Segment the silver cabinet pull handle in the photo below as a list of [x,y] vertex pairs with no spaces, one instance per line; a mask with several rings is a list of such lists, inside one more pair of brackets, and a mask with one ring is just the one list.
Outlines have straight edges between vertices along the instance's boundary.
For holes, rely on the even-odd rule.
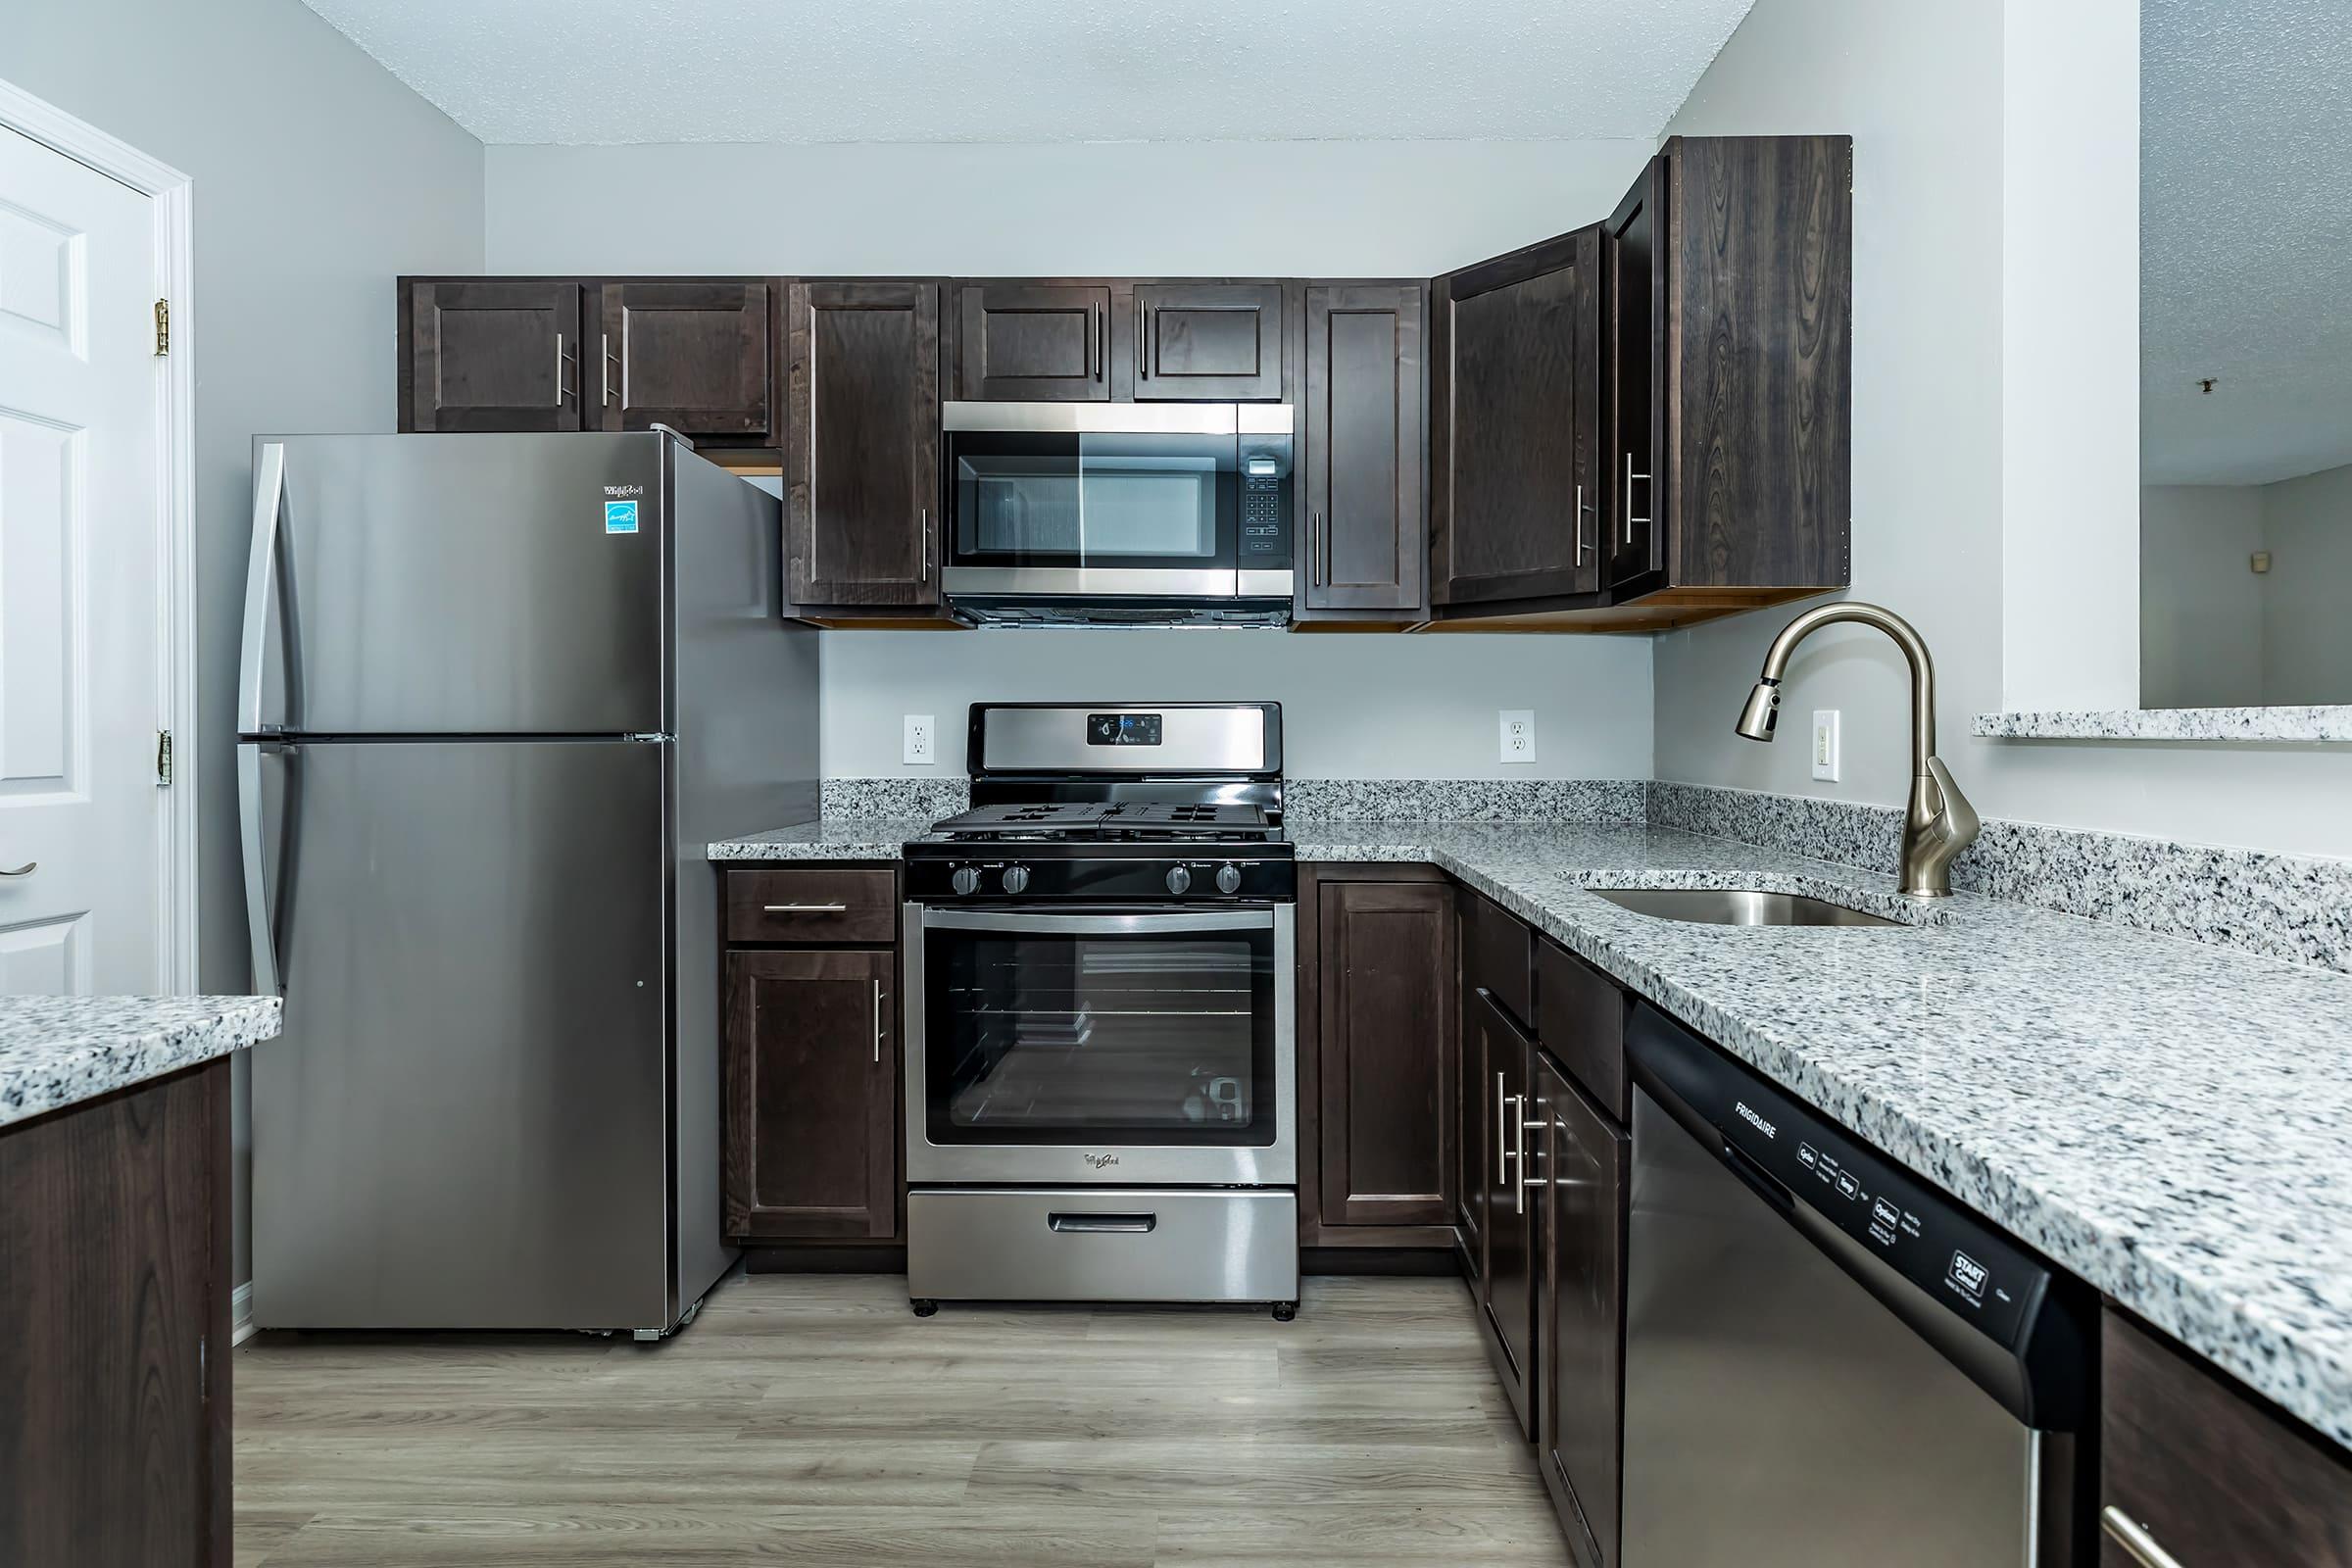
[[27,876],[33,873],[37,869],[38,861],[29,861],[15,869],[0,869],[0,877],[17,878]]
[[1625,459],[1624,514],[1625,533],[1624,542],[1629,545],[1635,542],[1634,528],[1638,524],[1647,526],[1653,518],[1647,516],[1637,517],[1634,514],[1632,490],[1636,482],[1650,482],[1651,474],[1637,474],[1634,468],[1634,456],[1629,450]]
[[884,993],[877,979],[873,984],[874,1004],[873,1063],[880,1064],[883,1034],[883,1010]]
[[611,347],[610,333],[603,335],[601,341],[601,368],[600,383],[602,404],[608,406],[612,402],[612,371],[614,360]]
[[1516,1125],[1514,1136],[1514,1157],[1520,1179],[1514,1183],[1514,1213],[1524,1214],[1528,1165],[1525,1139],[1529,1124],[1524,1115],[1527,1102],[1524,1097],[1513,1097],[1519,1100],[1520,1113],[1513,1118]]
[[1505,1095],[1506,1081],[1505,1074],[1499,1071],[1495,1073],[1496,1083],[1496,1182],[1498,1186],[1509,1180],[1506,1163],[1511,1156],[1511,1151],[1505,1147],[1508,1131],[1506,1107],[1518,1104],[1521,1097]]
[[1096,339],[1093,358],[1095,379],[1100,382],[1103,377],[1103,370],[1107,356],[1106,334],[1107,324],[1107,307],[1101,307],[1096,314]]
[[561,407],[567,397],[576,402],[576,386],[566,387],[564,372],[565,365],[572,362],[572,357],[566,350],[564,335],[560,330],[556,335],[556,369],[557,393],[556,406]]
[[1585,514],[1597,510],[1584,502],[1584,485],[1580,483],[1575,486],[1575,512],[1572,520],[1575,536],[1575,564],[1581,568],[1588,549],[1583,522]]
[[921,536],[922,557],[920,581],[927,584],[932,562],[932,543],[927,507],[918,510],[918,530]]
[[797,904],[769,904],[762,906],[764,913],[840,913],[846,911],[847,906],[845,903]]
[[2102,1509],[2100,1520],[2103,1533],[2115,1542],[2141,1568],[2181,1568],[2180,1562],[2162,1547],[2144,1528],[2111,1503]]
[[1136,301],[1136,371],[1139,379],[1149,378],[1146,342],[1147,322],[1146,305],[1140,295]]

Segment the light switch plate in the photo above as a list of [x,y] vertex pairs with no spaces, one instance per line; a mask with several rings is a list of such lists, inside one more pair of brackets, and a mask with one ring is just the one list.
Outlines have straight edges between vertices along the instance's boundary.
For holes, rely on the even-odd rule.
[[1840,710],[1819,710],[1812,713],[1812,778],[1819,780],[1836,781],[1839,779],[1840,758]]
[[935,762],[935,726],[933,716],[928,714],[906,714],[904,718],[903,763],[928,766]]
[[1504,763],[1532,764],[1537,760],[1535,719],[1534,711],[1525,710],[1499,710],[1499,760]]

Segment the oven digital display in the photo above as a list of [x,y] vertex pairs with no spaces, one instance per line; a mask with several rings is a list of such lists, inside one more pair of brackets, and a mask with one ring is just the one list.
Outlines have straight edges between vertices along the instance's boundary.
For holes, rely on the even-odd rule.
[[1134,713],[1090,713],[1087,722],[1087,743],[1091,746],[1159,746],[1162,741],[1162,718],[1158,712]]

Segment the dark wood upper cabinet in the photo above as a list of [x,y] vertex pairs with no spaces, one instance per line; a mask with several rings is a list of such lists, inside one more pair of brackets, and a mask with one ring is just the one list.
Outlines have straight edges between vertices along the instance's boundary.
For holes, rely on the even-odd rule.
[[1621,542],[1630,516],[1635,540],[1611,558],[1620,592],[1697,606],[1757,604],[1760,594],[1788,599],[1843,586],[1849,581],[1851,370],[1851,141],[1842,135],[1670,139],[1609,224],[1612,374],[1609,391],[1611,514]]
[[898,1234],[897,1129],[900,1115],[895,955],[892,951],[832,949],[815,951],[736,950],[726,956],[722,1187],[725,1232],[734,1239],[796,1238],[889,1240]]
[[1424,290],[1420,283],[1309,286],[1304,293],[1304,414],[1297,491],[1306,523],[1300,533],[1305,570],[1299,574],[1298,603],[1308,610],[1420,612],[1426,603]]
[[1540,1468],[1582,1568],[1613,1568],[1619,1559],[1621,1500],[1626,1205],[1629,1195],[1630,1138],[1551,1061],[1538,1054],[1533,1097],[1545,1152],[1537,1179],[1539,1261],[1537,1289],[1538,1394],[1535,1401]]
[[1278,401],[1284,396],[1283,352],[1283,286],[1278,283],[1165,282],[1137,284],[1113,333],[1127,338],[1134,400]]
[[402,364],[399,427],[406,432],[571,431],[583,428],[583,387],[593,383],[592,356],[583,353],[583,286],[570,280],[404,279],[400,298]]
[[1432,380],[1431,592],[1434,605],[1458,606],[1545,599],[1593,592],[1600,586],[1602,482],[1593,470],[1599,428],[1598,230],[1586,228],[1441,278],[1435,287],[1436,344]]
[[1450,1146],[1451,1060],[1448,1046],[1454,1009],[1451,890],[1442,882],[1377,883],[1328,882],[1319,887],[1319,969],[1321,1221],[1325,1225],[1446,1225],[1452,1221],[1455,1163]]
[[956,285],[956,397],[968,400],[1044,401],[1102,401],[1110,397],[1107,339],[1111,293],[1107,285],[997,282],[971,282]]
[[0,1562],[16,1565],[135,1565],[139,1568],[228,1568],[231,1558],[229,1060],[223,1058],[0,1129]]
[[2286,1416],[2211,1367],[2111,1307],[2101,1315],[2102,1412],[2099,1433],[2100,1568],[2132,1568],[2147,1559],[2131,1554],[2117,1536],[2133,1527],[2180,1564],[2304,1565],[2308,1568],[2352,1568],[2352,1466],[2341,1448]]
[[635,280],[607,282],[601,287],[598,343],[587,384],[600,415],[591,420],[607,430],[637,430],[661,423],[692,437],[768,443],[773,441],[776,387],[771,341],[771,284],[763,279],[741,280]]
[[939,521],[938,285],[925,281],[803,281],[788,288],[786,508],[789,599],[798,607],[929,606],[937,601],[936,533]]

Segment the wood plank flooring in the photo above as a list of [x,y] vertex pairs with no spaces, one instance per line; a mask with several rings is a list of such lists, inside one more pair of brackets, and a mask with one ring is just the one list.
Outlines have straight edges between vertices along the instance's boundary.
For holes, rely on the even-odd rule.
[[688,1568],[752,1561],[875,1568],[973,1564],[1051,1568],[1191,1568],[1320,1564],[1407,1568],[1567,1563],[1566,1546],[1479,1345],[1463,1286],[1442,1279],[1309,1279],[1296,1323],[1243,1310],[946,1307],[928,1321],[910,1315],[901,1278],[764,1275],[733,1278],[712,1295],[698,1324],[658,1348],[574,1337],[363,1340],[262,1335],[235,1359],[238,1568],[636,1565]]

